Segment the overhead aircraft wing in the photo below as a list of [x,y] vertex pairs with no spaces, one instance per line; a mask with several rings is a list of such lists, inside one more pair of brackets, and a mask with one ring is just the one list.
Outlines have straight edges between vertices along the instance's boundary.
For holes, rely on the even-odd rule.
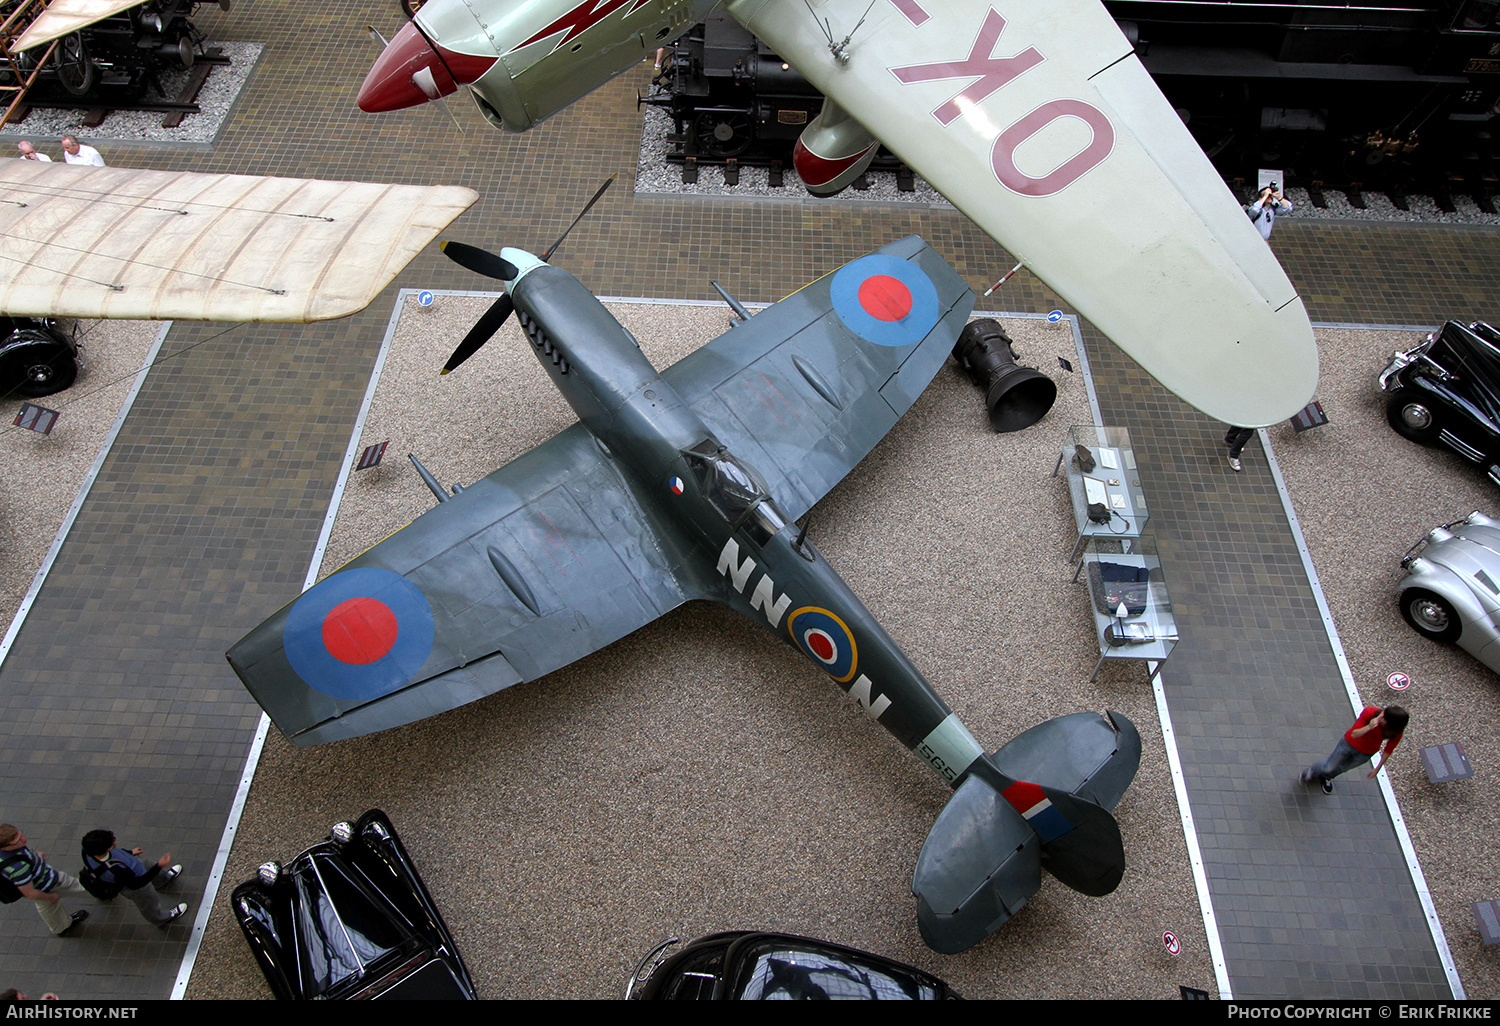
[[[662,375],[727,446],[762,472],[777,503],[793,519],[803,515],[869,453],[924,390],[946,360],[974,305],[974,294],[942,258],[915,235],[845,265],[759,313],[671,367]],[[903,318],[886,320],[877,288],[894,288],[898,303],[910,296],[911,306]]]
[[0,313],[17,316],[301,322],[343,317],[364,308],[439,232],[478,198],[471,189],[74,166],[0,159]]
[[276,724],[295,744],[308,745],[360,735],[430,716],[548,673],[619,639],[691,598],[711,596],[721,584],[703,577],[670,547],[673,532],[659,527],[650,503],[642,501],[580,423],[576,424],[447,500],[314,585],[228,650],[229,663]]
[[11,48],[16,52],[34,47],[72,33],[132,7],[138,6],[146,0],[51,0]]
[[1310,400],[1317,383],[1317,356],[1310,323],[1296,290],[1098,0],[873,0],[729,0],[728,10],[928,181],[1170,390],[1219,421],[1258,427],[1289,418]]

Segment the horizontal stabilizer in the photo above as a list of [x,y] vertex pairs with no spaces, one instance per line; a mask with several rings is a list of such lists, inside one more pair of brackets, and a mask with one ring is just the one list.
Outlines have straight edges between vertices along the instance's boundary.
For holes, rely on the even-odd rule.
[[988,780],[972,775],[955,791],[929,833],[917,861],[911,889],[919,901],[918,918],[920,931],[929,948],[952,955],[974,946],[1018,912],[1040,885],[1040,838]]
[[1024,732],[997,752],[977,761],[933,825],[917,861],[912,888],[919,901],[919,925],[925,942],[940,953],[957,953],[975,945],[1016,913],[1039,887],[1042,867],[1071,888],[1092,896],[1109,895],[1122,880],[1125,864],[1122,838],[1111,811],[1133,778],[1140,760],[1140,736],[1131,722],[1117,712],[1081,713],[1055,718]]

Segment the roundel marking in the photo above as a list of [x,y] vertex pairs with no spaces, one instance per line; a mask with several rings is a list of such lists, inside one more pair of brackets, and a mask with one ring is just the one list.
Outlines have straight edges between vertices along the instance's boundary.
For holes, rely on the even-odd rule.
[[861,308],[877,320],[891,322],[898,321],[909,314],[912,308],[912,298],[910,290],[898,279],[885,275],[872,275],[859,285],[858,297]]
[[305,592],[290,608],[283,629],[283,648],[294,672],[313,689],[339,699],[368,701],[387,695],[411,682],[426,661],[433,647],[435,627],[432,611],[421,590],[400,575],[385,569],[367,567],[338,572]]
[[672,494],[677,495],[683,494],[684,490],[684,483],[680,477],[672,476],[668,482],[668,487]]
[[848,329],[861,338],[874,344],[891,347],[907,346],[923,339],[938,321],[939,305],[936,287],[923,271],[910,261],[878,252],[855,260],[835,272],[830,287],[833,310]]
[[357,597],[345,601],[330,611],[323,621],[322,630],[324,644],[330,654],[343,663],[364,665],[373,662],[387,654],[396,642],[398,632],[395,614],[383,603],[370,597]]
[[791,614],[787,621],[787,629],[796,644],[840,684],[854,679],[858,665],[857,648],[852,635],[844,621],[828,610],[816,607],[802,607]]

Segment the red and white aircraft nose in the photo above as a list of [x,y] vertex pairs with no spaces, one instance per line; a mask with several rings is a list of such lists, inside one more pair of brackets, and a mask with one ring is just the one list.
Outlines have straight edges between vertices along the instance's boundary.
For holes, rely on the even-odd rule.
[[460,54],[428,42],[412,23],[408,23],[396,34],[367,75],[358,93],[358,107],[369,114],[407,108],[453,93],[459,86],[474,82],[494,65],[497,57]]

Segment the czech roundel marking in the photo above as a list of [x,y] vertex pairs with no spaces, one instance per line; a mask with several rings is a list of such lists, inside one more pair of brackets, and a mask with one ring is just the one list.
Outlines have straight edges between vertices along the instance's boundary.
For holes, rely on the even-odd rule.
[[1174,933],[1168,931],[1163,933],[1163,941],[1166,951],[1173,956],[1179,955],[1181,950],[1181,945],[1179,939]]
[[679,477],[671,476],[668,482],[668,488],[673,495],[679,495],[683,494],[684,488],[684,483]]
[[918,342],[928,334],[937,322],[939,311],[937,291],[930,279],[910,261],[884,254],[872,254],[848,263],[834,274],[831,284],[832,307],[844,325],[861,338],[881,346],[900,347]]
[[432,650],[435,631],[432,609],[419,589],[400,575],[380,568],[360,568],[337,573],[314,586],[293,604],[283,628],[283,648],[294,671],[313,689],[340,699],[367,701],[387,695],[412,681]]
[[1389,687],[1394,690],[1401,691],[1406,689],[1411,684],[1411,680],[1407,674],[1399,671],[1394,671],[1388,677],[1387,682]]
[[803,607],[793,612],[787,621],[787,629],[797,645],[837,682],[844,683],[854,679],[858,664],[857,647],[847,626],[839,617],[827,610],[815,607]]

